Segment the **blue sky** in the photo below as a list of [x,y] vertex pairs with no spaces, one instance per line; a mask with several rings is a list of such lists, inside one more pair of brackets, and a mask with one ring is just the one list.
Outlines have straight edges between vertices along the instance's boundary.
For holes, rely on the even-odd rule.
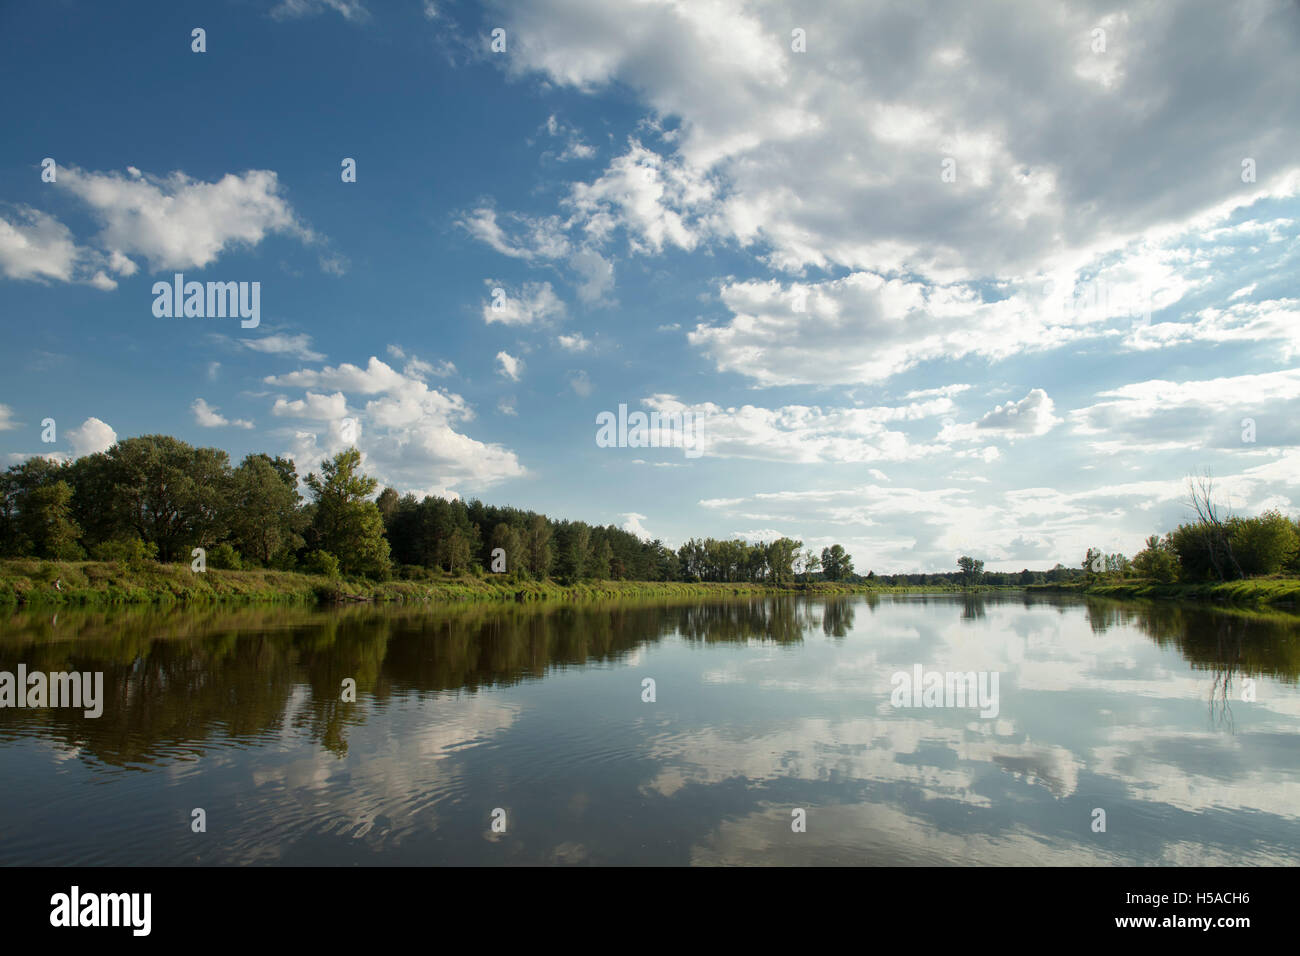
[[[964,552],[1002,570],[1078,563],[1088,545],[1134,553],[1145,536],[1184,519],[1187,476],[1209,470],[1234,510],[1300,510],[1300,90],[1300,10],[1294,3],[1025,5],[996,18],[953,4],[621,3],[549,0],[526,5],[251,1],[107,8],[89,3],[10,3],[0,9],[0,65],[9,94],[0,141],[0,462],[101,450],[116,437],[163,432],[230,451],[293,454],[302,474],[355,438],[370,471],[403,492],[454,494],[627,527],[676,545],[691,534],[845,543],[861,570],[951,570]],[[180,271],[188,281],[260,282],[259,327],[228,318],[155,318],[153,284]],[[620,407],[697,415],[701,449],[598,447],[595,416]],[[41,442],[42,419],[56,419],[57,442]],[[357,182],[341,181],[343,158],[356,159]],[[193,28],[206,30],[206,53],[191,51]],[[56,160],[55,182],[42,181],[43,158]]]

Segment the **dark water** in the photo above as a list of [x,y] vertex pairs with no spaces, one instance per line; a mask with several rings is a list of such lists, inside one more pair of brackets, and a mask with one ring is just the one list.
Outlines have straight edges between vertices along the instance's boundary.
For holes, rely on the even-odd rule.
[[[0,709],[0,864],[1139,864],[1294,865],[1300,862],[1300,630],[1293,618],[1172,607],[1004,596],[977,598],[949,595],[815,600],[772,598],[698,604],[485,605],[459,610],[269,610],[24,614],[0,618],[0,671],[103,671],[106,701],[98,719],[65,709]],[[996,717],[971,706],[898,708],[891,700],[893,674],[921,670],[998,674]],[[340,701],[344,678],[356,680],[356,703]],[[192,832],[193,809],[206,811],[206,833]],[[643,701],[643,678],[654,679],[655,702]],[[496,810],[504,811],[504,833],[492,829]]]

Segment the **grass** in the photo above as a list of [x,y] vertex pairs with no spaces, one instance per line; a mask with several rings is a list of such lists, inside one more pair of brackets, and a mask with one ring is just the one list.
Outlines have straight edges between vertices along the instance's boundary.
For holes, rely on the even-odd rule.
[[1217,583],[1161,583],[1145,579],[1134,579],[1119,581],[1074,582],[1061,584],[1031,585],[1028,590],[1045,590],[1070,592],[1118,598],[1140,598],[1164,600],[1190,600],[1250,606],[1300,607],[1300,578],[1275,576]]
[[67,562],[32,559],[0,559],[0,606],[104,606],[181,603],[194,604],[231,603],[306,604],[363,602],[416,603],[503,600],[591,599],[646,596],[694,596],[793,593],[818,595],[875,591],[936,590],[827,582],[781,586],[751,583],[588,581],[566,585],[551,581],[514,580],[496,576],[459,576],[431,573],[421,580],[395,579],[381,582],[330,578],[317,575],[261,569],[236,571],[209,568],[205,573],[193,573],[188,563]]

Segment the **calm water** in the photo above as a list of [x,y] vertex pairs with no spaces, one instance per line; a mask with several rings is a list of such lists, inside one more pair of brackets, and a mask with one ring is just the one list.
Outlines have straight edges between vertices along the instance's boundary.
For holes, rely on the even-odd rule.
[[[1004,596],[993,597],[773,598],[699,604],[630,603],[582,606],[481,606],[460,610],[270,610],[23,614],[0,618],[0,670],[103,671],[106,702],[98,720],[66,709],[0,709],[0,859],[1,864],[1287,864],[1300,864],[1300,629],[1294,619],[1183,608]],[[893,707],[891,676],[922,670],[999,674],[997,717],[966,707]],[[191,832],[192,809],[206,810],[207,833]],[[343,679],[357,681],[356,703],[340,702]],[[794,809],[805,810],[806,832],[792,832]],[[642,701],[644,678],[654,679],[655,702]],[[1094,808],[1105,810],[1105,832],[1093,832]],[[505,810],[505,833],[491,829],[495,809]]]

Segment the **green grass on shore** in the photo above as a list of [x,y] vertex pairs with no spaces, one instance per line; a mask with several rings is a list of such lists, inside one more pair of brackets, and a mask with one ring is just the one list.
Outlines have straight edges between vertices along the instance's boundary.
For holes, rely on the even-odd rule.
[[496,600],[576,599],[643,596],[693,596],[789,593],[826,594],[895,590],[871,585],[824,582],[781,588],[764,584],[609,581],[587,581],[570,585],[495,577],[431,575],[428,580],[395,579],[383,582],[333,579],[316,575],[260,569],[238,571],[211,569],[195,574],[187,563],[62,562],[31,559],[0,560],[0,606],[95,606],[176,603],[273,603],[296,604],[345,603],[356,601],[415,603]]
[[1163,600],[1189,600],[1252,606],[1272,606],[1291,607],[1300,606],[1300,579],[1292,577],[1269,577],[1217,583],[1181,583],[1165,584],[1143,579],[1116,581],[1075,582],[1060,584],[1030,585],[1028,591],[1051,591],[1084,594],[1118,598],[1139,598]]

